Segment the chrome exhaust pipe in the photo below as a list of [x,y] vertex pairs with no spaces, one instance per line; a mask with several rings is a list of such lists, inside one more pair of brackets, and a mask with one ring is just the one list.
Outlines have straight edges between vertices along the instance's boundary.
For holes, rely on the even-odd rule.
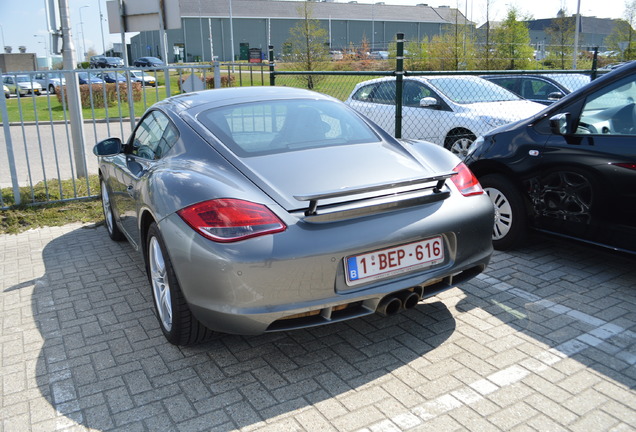
[[396,314],[402,307],[402,303],[400,299],[392,295],[383,298],[380,302],[375,312],[383,316],[388,316]]
[[418,293],[411,291],[403,291],[397,295],[401,302],[404,309],[411,309],[415,307],[420,302],[420,297]]

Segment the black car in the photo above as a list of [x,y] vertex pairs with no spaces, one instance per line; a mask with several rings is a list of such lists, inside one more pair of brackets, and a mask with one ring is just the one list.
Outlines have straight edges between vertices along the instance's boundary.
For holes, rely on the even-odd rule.
[[142,57],[135,60],[134,59],[133,65],[136,67],[160,67],[164,66],[164,62],[160,59],[155,57]]
[[90,58],[90,68],[116,68],[124,66],[124,62],[122,58],[118,57],[94,56]]
[[479,179],[493,201],[496,213],[493,234],[494,248],[505,249],[520,245],[530,227],[636,254],[636,62],[617,69],[567,96],[528,119],[495,129],[475,141],[466,158],[466,162]]
[[590,76],[582,74],[553,73],[551,74],[516,74],[494,75],[483,75],[481,77],[501,86],[523,98],[546,105],[549,105],[560,99],[566,95],[584,86],[590,82]]

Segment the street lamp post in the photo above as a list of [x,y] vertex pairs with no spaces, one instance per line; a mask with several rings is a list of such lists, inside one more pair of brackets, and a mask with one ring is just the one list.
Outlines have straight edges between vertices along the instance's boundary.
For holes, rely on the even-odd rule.
[[51,70],[50,57],[46,41],[47,39],[47,37],[42,35],[37,35],[37,34],[32,36],[37,37],[35,38],[39,37],[43,38],[43,42],[40,42],[44,44],[45,57],[46,61],[46,65],[47,69]]
[[101,0],[98,0],[99,11],[100,19],[100,26],[102,45],[103,51],[102,55],[106,55],[106,53],[104,37],[103,23],[104,19],[101,8]]
[[86,6],[82,6],[79,8],[80,20],[80,24],[82,36],[82,50],[83,48],[82,55],[80,61],[83,61],[82,62],[86,60],[86,52],[85,37],[83,27],[83,23],[82,14],[81,10],[84,8],[88,8],[90,6],[84,5]]

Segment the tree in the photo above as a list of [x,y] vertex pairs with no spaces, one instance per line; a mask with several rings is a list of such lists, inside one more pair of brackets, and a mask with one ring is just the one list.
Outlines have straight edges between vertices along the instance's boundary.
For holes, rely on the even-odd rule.
[[472,29],[465,17],[460,16],[459,9],[454,9],[455,23],[444,27],[442,34],[433,36],[430,43],[430,52],[429,56],[432,69],[441,70],[465,70],[474,68],[475,46],[474,37]]
[[493,39],[495,43],[495,56],[494,65],[502,69],[512,70],[517,69],[525,69],[529,67],[533,56],[533,49],[530,43],[529,31],[527,25],[518,19],[518,11],[514,8],[509,8],[506,19],[493,32]]
[[[319,21],[312,18],[312,4],[305,0],[298,8],[298,14],[302,17],[295,26],[290,29],[290,37],[287,42],[291,48],[291,55],[293,62],[292,69],[306,71],[312,71],[317,70],[324,66],[328,55],[328,34],[327,30],[321,27]],[[308,89],[313,89],[317,81],[318,77],[313,75],[306,75],[303,79]]]
[[636,0],[629,1],[626,1],[625,5],[624,20],[617,20],[611,34],[605,39],[605,43],[610,50],[620,51],[622,54],[622,60],[632,60],[636,59],[636,36],[633,28],[636,23]]
[[558,12],[557,18],[553,19],[551,24],[546,30],[549,42],[549,53],[548,60],[555,64],[559,69],[565,69],[570,62],[573,54],[574,36],[576,29],[576,17],[567,17],[565,9]]
[[490,18],[490,13],[492,0],[486,0],[485,7],[485,27],[482,33],[483,33],[484,43],[479,46],[477,54],[478,56],[478,68],[486,70],[490,70],[492,66],[493,47],[492,38],[492,34]]

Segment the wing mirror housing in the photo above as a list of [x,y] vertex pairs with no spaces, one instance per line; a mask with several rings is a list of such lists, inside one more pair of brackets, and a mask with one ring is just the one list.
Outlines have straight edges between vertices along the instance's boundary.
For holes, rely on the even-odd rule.
[[566,135],[570,132],[571,122],[571,117],[570,113],[559,113],[550,118],[549,121],[551,132],[556,135]]
[[564,97],[564,94],[561,92],[553,92],[548,94],[548,100],[553,101],[559,100],[560,99]]
[[421,99],[419,103],[420,107],[435,107],[439,106],[439,103],[437,99],[433,97],[426,97]]
[[112,137],[101,141],[96,144],[93,148],[93,153],[97,156],[111,156],[122,153],[123,149],[123,144],[120,138]]

